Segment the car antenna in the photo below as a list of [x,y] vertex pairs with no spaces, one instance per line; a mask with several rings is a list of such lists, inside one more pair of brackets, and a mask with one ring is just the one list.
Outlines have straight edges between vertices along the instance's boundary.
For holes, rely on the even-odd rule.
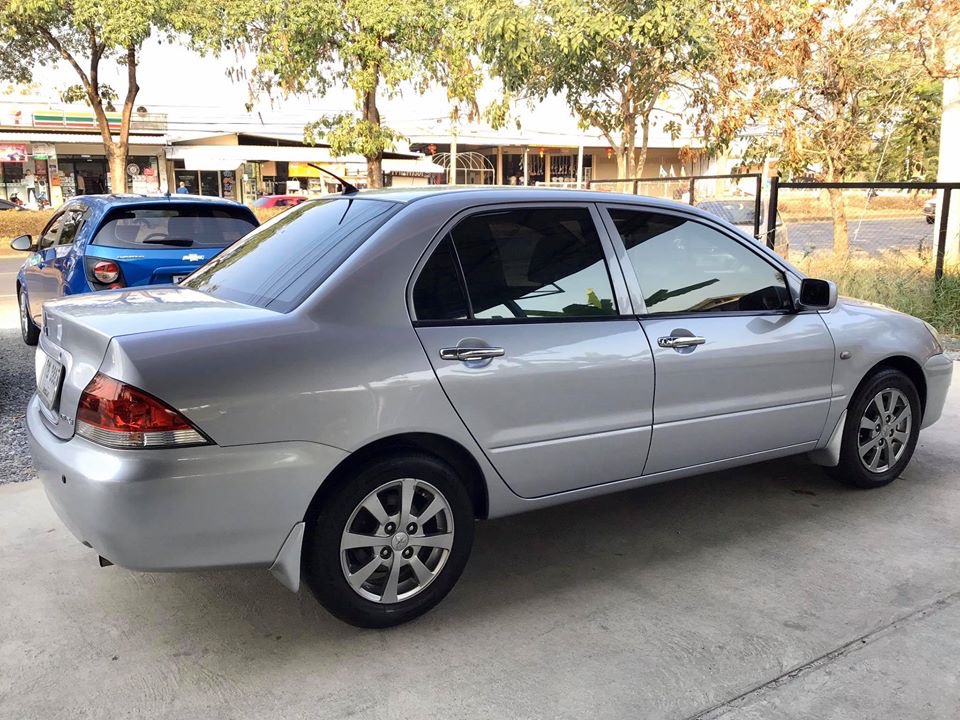
[[323,167],[312,163],[307,163],[307,165],[329,175],[338,181],[343,187],[342,195],[351,195],[356,194],[360,191],[356,186]]

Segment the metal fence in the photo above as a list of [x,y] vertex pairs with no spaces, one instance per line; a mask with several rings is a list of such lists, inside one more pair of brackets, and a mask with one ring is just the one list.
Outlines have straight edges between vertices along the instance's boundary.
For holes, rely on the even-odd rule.
[[766,239],[768,246],[795,261],[829,254],[835,258],[909,260],[915,265],[930,263],[937,279],[943,278],[945,256],[950,246],[949,228],[955,224],[958,210],[950,206],[960,194],[960,183],[886,182],[859,182],[837,183],[813,182],[781,182],[776,176],[770,179],[768,209],[766,216]]
[[591,179],[586,186],[592,190],[624,192],[680,201],[700,208],[717,215],[759,238],[764,219],[762,198],[763,178],[758,172],[722,175],[701,175],[681,177],[606,179]]

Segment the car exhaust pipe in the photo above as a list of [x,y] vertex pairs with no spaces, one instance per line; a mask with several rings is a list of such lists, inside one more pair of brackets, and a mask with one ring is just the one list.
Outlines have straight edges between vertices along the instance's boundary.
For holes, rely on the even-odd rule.
[[102,556],[98,555],[99,566],[102,568],[114,565],[112,562]]

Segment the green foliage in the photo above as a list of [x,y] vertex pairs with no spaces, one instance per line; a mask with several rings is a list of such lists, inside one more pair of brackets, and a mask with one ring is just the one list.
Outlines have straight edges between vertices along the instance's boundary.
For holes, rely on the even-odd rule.
[[[583,125],[597,127],[614,146],[621,161],[621,174],[635,175],[633,161],[637,132],[641,133],[641,146],[645,151],[653,110],[672,93],[692,93],[714,52],[710,2],[706,0],[648,0],[626,3],[615,0],[532,0],[528,2],[493,0],[474,5],[472,18],[479,35],[482,56],[502,80],[507,92],[538,100],[550,93],[562,94]],[[679,133],[675,122],[666,130]]]
[[[468,31],[459,6],[450,0],[409,0],[403,4],[388,0],[236,0],[190,21],[195,43],[202,48],[227,49],[256,56],[256,68],[249,82],[254,93],[297,93],[322,95],[334,85],[346,86],[355,92],[357,115],[322,119],[305,128],[305,135],[314,142],[322,138],[336,147],[335,152],[360,152],[375,164],[386,150],[399,136],[382,125],[377,106],[378,95],[397,93],[402,85],[409,82],[419,91],[436,82],[446,87],[454,116],[465,110],[471,118],[475,112],[475,97],[481,80],[468,51]],[[368,183],[379,186],[376,167],[371,163]]]
[[884,131],[884,135],[879,137],[862,168],[868,177],[886,181],[917,180],[933,181],[937,178],[943,98],[943,82],[924,77],[906,91],[895,116]]

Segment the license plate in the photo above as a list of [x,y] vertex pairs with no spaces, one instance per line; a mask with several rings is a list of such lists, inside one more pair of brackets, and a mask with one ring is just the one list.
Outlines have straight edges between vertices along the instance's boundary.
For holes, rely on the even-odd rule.
[[185,274],[181,274],[177,275],[173,275],[172,278],[172,282],[176,284],[181,282],[181,281],[187,277],[187,275]]
[[63,366],[59,361],[51,357],[47,357],[38,382],[38,393],[42,401],[47,407],[52,409],[56,403],[61,387],[63,372]]

